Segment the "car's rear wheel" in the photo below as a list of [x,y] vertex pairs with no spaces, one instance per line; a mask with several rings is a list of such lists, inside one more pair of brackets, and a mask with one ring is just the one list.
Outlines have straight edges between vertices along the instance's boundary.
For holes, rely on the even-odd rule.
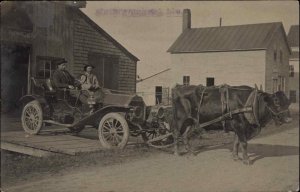
[[125,147],[128,141],[129,135],[129,128],[127,122],[123,116],[117,113],[107,113],[101,120],[99,124],[98,133],[99,138],[101,145],[105,148],[117,148],[121,149]]
[[22,126],[25,132],[31,134],[38,134],[41,129],[43,125],[43,115],[42,108],[39,102],[35,100],[33,100],[25,105],[23,109],[21,118]]

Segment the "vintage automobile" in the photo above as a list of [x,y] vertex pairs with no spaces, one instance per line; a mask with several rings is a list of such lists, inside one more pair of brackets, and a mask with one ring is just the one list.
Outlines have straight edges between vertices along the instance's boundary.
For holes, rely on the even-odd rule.
[[[23,105],[21,120],[24,131],[30,134],[38,134],[43,127],[53,125],[65,127],[69,128],[70,132],[77,133],[84,129],[87,126],[92,126],[98,129],[98,133],[99,139],[103,147],[108,148],[124,148],[128,141],[129,136],[142,136],[143,140],[152,146],[159,147],[168,145],[173,143],[169,123],[166,119],[165,114],[166,110],[170,110],[170,107],[156,106],[146,106],[142,97],[132,94],[119,93],[107,90],[105,92],[104,102],[101,107],[97,107],[97,103],[92,99],[88,101],[89,106],[82,104],[77,97],[75,101],[69,97],[69,90],[65,89],[54,89],[50,78],[43,78],[31,77],[32,85],[32,89],[31,94],[23,96],[20,101]],[[89,113],[91,105],[95,111]]]

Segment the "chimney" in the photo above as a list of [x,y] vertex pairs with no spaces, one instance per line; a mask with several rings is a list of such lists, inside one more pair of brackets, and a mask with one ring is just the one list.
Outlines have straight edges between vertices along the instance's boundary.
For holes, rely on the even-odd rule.
[[190,29],[191,27],[191,13],[190,9],[184,9],[183,12],[183,22],[182,29],[183,31],[187,29]]

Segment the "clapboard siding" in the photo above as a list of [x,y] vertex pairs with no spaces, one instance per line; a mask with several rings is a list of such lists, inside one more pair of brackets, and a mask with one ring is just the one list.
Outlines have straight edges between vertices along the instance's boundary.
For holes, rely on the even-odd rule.
[[12,21],[16,20],[14,15],[18,15],[18,18],[23,18],[23,23],[27,23],[28,27],[24,29],[20,26],[14,30],[8,26],[15,24],[12,22],[8,22],[3,26],[4,30],[1,31],[1,45],[4,39],[6,43],[19,44],[24,44],[31,47],[31,74],[35,77],[38,64],[37,57],[46,56],[53,58],[65,58],[68,62],[68,70],[77,77],[83,72],[83,66],[89,63],[89,53],[96,53],[117,58],[119,62],[114,72],[117,78],[116,86],[119,90],[135,92],[136,88],[136,66],[138,59],[127,50],[100,27],[94,22],[77,7],[69,6],[70,2],[42,1],[32,2],[22,1],[24,2],[10,3],[17,8],[14,11],[9,9],[6,20]]
[[[265,76],[266,88],[266,92],[272,93],[277,90],[273,90],[273,79],[277,79],[279,84],[279,80],[281,76],[285,78],[285,90],[283,90],[288,97],[289,95],[289,49],[286,44],[285,40],[282,37],[286,34],[282,34],[285,33],[279,29],[275,33],[273,37],[273,39],[266,52],[266,72]],[[280,50],[282,53],[282,62],[280,59]],[[274,59],[274,52],[276,52],[276,59]]]
[[265,81],[265,50],[258,50],[254,51],[247,51],[225,52],[192,53],[180,54],[172,54],[172,83],[170,87],[173,87],[176,83],[181,84],[183,83],[183,76],[190,76],[190,84],[197,85],[201,84],[206,85],[207,78],[211,77],[215,79],[215,85],[227,84],[236,86],[241,85],[248,85],[253,87],[256,83],[259,87],[261,85],[264,89]]

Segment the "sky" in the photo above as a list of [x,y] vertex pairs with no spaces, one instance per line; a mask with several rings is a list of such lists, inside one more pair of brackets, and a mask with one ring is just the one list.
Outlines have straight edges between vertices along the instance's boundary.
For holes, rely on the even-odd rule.
[[[278,22],[282,22],[287,34],[291,25],[299,24],[299,6],[297,1],[163,1],[143,2],[135,1],[131,2],[125,1],[119,1],[115,2],[107,1],[88,1],[86,7],[82,11],[134,55],[140,59],[137,69],[137,73],[142,79],[163,70],[171,67],[171,57],[167,50],[182,32],[182,9],[191,9],[191,27],[195,28],[219,26],[220,18],[222,18],[222,26],[258,23]],[[164,87],[164,82],[167,82],[171,73],[169,71],[154,78],[149,79],[137,84],[137,91],[146,91],[153,90],[153,86],[160,84]]]

